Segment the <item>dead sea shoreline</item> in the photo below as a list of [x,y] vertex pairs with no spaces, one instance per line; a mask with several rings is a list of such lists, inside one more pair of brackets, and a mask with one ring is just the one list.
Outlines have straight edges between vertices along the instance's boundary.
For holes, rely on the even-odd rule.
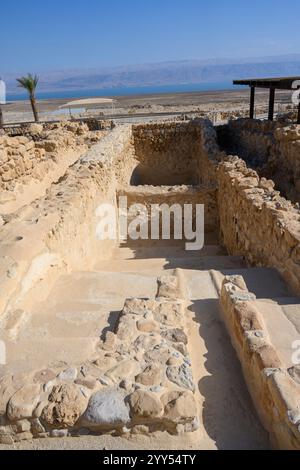
[[[128,114],[135,116],[143,113],[156,114],[170,112],[170,114],[174,113],[205,112],[215,111],[246,110],[249,105],[249,88],[233,90],[167,93],[134,95],[121,96],[111,97],[115,100],[115,115]],[[11,101],[3,106],[3,111],[5,123],[12,123],[30,121],[33,119],[30,103],[27,99],[23,101]],[[60,107],[71,100],[59,98],[56,99],[38,100],[38,107],[41,120],[53,120],[53,119],[69,117],[69,111],[66,109],[64,114],[57,113]],[[264,90],[257,90],[257,106],[265,106],[267,110],[268,96],[268,92]],[[276,99],[278,105],[291,103],[291,98],[290,93],[286,92],[277,92]],[[111,107],[104,107],[98,110],[98,115],[111,115]],[[90,112],[95,115],[95,110]],[[84,117],[78,115],[75,117]]]

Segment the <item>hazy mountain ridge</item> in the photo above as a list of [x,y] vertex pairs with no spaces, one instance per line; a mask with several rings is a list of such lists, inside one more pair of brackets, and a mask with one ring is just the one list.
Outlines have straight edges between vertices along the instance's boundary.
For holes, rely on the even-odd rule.
[[[291,54],[293,55],[269,57],[237,59],[223,59],[189,60],[166,62],[154,64],[146,64],[82,70],[78,69],[47,72],[38,72],[40,79],[39,90],[48,92],[81,89],[99,89],[112,88],[174,85],[189,84],[197,84],[211,82],[230,82],[234,79],[266,77],[267,76],[300,76],[300,54]],[[19,92],[15,79],[22,74],[2,73],[2,77],[6,82],[10,93]]]

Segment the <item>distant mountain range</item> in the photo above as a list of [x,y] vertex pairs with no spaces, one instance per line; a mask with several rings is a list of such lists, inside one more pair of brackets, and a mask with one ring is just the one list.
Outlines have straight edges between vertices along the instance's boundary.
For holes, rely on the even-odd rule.
[[[300,54],[285,55],[255,58],[233,59],[188,60],[147,64],[83,70],[79,69],[46,72],[30,71],[39,75],[40,79],[39,90],[43,92],[51,92],[71,90],[86,90],[91,89],[98,90],[110,88],[122,88],[173,85],[230,82],[235,79],[267,77],[272,76],[300,76]],[[0,72],[0,76],[6,81],[8,93],[21,93],[17,85],[15,79],[24,73],[8,73]]]

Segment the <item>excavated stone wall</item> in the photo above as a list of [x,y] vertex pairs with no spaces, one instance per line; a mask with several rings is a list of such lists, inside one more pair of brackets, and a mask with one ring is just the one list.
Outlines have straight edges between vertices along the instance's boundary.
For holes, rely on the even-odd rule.
[[177,204],[184,206],[184,204],[205,204],[205,232],[219,232],[219,222],[217,202],[217,192],[216,171],[214,163],[208,156],[218,152],[217,140],[211,137],[208,121],[198,119],[190,122],[154,124],[133,126],[133,142],[135,153],[135,163],[129,184],[129,188],[125,187],[119,191],[119,195],[126,195],[130,204],[141,203],[148,207],[152,204],[161,204],[166,203],[170,205]]
[[233,344],[240,360],[248,387],[260,417],[265,427],[269,432],[273,446],[278,449],[289,450],[300,450],[299,412],[300,388],[299,380],[295,379],[280,358],[271,342],[264,320],[255,302],[255,295],[249,292],[243,278],[239,276],[229,276],[224,279],[220,298],[221,312]]
[[35,162],[45,156],[45,149],[40,149],[35,147],[35,142],[25,137],[0,137],[1,154],[0,181],[1,189],[10,189],[9,181],[10,182],[25,174],[35,176],[35,173],[31,171],[33,168]]
[[53,124],[47,128],[37,124],[31,125],[28,129],[26,136],[12,137],[7,135],[0,137],[0,214],[6,214],[14,211],[45,193],[50,184],[63,176],[67,168],[82,156],[91,145],[103,137],[103,133],[99,132],[91,133],[87,126],[79,123],[64,123],[62,124]]
[[149,185],[164,186],[198,184],[197,165],[198,158],[197,145],[201,132],[200,126],[192,122],[190,123],[171,123],[144,125],[134,126],[133,132],[135,152],[139,165],[136,169],[132,177],[132,184],[137,185],[144,184]]
[[[73,271],[93,269],[95,259],[109,259],[116,242],[97,239],[97,209],[101,203],[112,203],[117,210],[116,196],[122,192],[131,197],[134,202],[148,194],[151,200],[164,200],[164,189],[155,187],[130,189],[132,175],[142,162],[147,171],[136,174],[154,177],[150,167],[153,151],[153,168],[159,172],[159,164],[166,167],[171,179],[182,174],[189,178],[196,174],[196,185],[178,187],[179,201],[186,190],[189,197],[203,198],[212,211],[207,213],[210,221],[219,227],[223,242],[229,253],[243,255],[254,265],[276,267],[295,290],[299,293],[300,267],[300,213],[297,207],[283,198],[275,191],[273,182],[263,179],[240,158],[227,156],[219,150],[215,131],[211,123],[201,120],[191,123],[154,125],[138,127],[122,126],[115,129],[94,146],[65,173],[64,177],[50,187],[45,197],[40,197],[4,219],[4,224],[0,229],[0,322],[10,319],[12,329],[24,318],[34,303],[46,299],[54,283],[60,275]],[[59,370],[47,368],[25,376],[4,375],[0,383],[0,441],[9,443],[33,437],[61,436],[92,432],[147,432],[158,429],[174,432],[197,430],[197,410],[184,321],[185,307],[176,276],[159,281],[158,298],[146,301],[139,299],[127,301],[115,331],[106,335],[97,359],[84,364],[71,364]],[[173,139],[173,162],[167,146]],[[283,437],[282,419],[279,424]],[[175,191],[169,178],[168,184]],[[286,412],[283,405],[280,413]]]
[[[95,234],[97,222],[94,212],[101,201],[116,203],[116,195],[120,192],[130,195],[128,183],[132,169],[138,164],[134,151],[132,136],[132,127],[128,125],[117,128],[89,151],[87,155],[69,169],[63,179],[51,187],[46,198],[40,198],[12,215],[6,217],[0,233],[2,265],[1,299],[3,308],[20,294],[28,296],[34,283],[45,276],[40,273],[64,269],[80,269],[85,260],[92,259],[95,248],[106,257],[111,253],[105,248],[106,242],[97,242]],[[193,128],[197,136],[193,152],[198,148],[197,171],[200,180],[207,180],[206,185],[177,189],[180,202],[187,191],[190,198],[206,203],[207,224],[211,228],[220,226],[221,237],[230,254],[244,255],[251,264],[276,267],[295,290],[299,291],[300,272],[299,267],[299,210],[276,192],[273,183],[259,177],[255,171],[247,168],[245,162],[236,157],[228,157],[219,151],[213,126],[206,121],[198,121],[192,125],[183,124],[184,129]],[[165,190],[150,187],[133,191],[135,199],[148,194],[151,201],[164,200]],[[171,191],[169,200],[175,202],[176,198]],[[122,189],[125,180],[127,187]],[[154,129],[150,126],[151,136]]]
[[[220,239],[231,255],[243,255],[250,264],[258,266],[276,267],[294,291],[300,292],[300,253],[299,249],[300,233],[300,213],[298,204],[294,204],[283,197],[280,192],[275,189],[275,183],[261,176],[253,169],[248,166],[246,161],[236,156],[228,155],[220,150],[217,144],[217,134],[211,123],[204,122],[202,132],[202,143],[203,147],[201,167],[218,189],[218,208],[220,223]],[[292,125],[287,129],[276,123],[263,123],[264,128],[275,129],[281,134],[295,135],[300,127]],[[255,128],[258,124],[254,121],[251,125]]]
[[211,122],[202,118],[187,122],[166,122],[158,124],[138,125],[133,126],[132,141],[134,149],[136,166],[129,182],[132,186],[146,185],[153,186],[200,186],[216,189],[216,163],[212,157],[220,152]]
[[244,119],[240,119],[235,121],[230,121],[228,125],[220,128],[219,133],[220,144],[227,150],[227,153],[237,154],[258,171],[260,175],[273,180],[278,188],[285,197],[296,202],[300,202],[300,126],[295,124],[288,125],[283,121],[265,121]]
[[[219,221],[217,201],[217,193],[216,189],[209,188],[198,186],[186,186],[164,186],[160,187],[152,186],[140,186],[128,189],[122,189],[118,191],[118,196],[126,196],[129,208],[133,204],[143,205],[147,210],[145,224],[149,220],[148,229],[148,233],[151,234],[151,206],[156,205],[160,206],[166,203],[171,209],[175,204],[181,207],[182,215],[184,212],[184,206],[188,204],[192,205],[193,209],[192,213],[193,217],[193,226],[195,230],[196,216],[196,204],[204,205],[204,227],[206,233],[219,231]],[[171,212],[171,221],[170,232],[172,238],[174,233],[174,213]],[[137,217],[138,213],[131,213],[132,218]],[[160,217],[160,234],[162,220]]]
[[[96,213],[99,204],[103,202],[112,204],[117,208],[116,196],[122,187],[130,188],[129,182],[132,172],[138,163],[134,149],[131,125],[125,125],[115,129],[89,150],[84,157],[68,169],[62,178],[48,189],[47,196],[38,198],[11,214],[4,215],[0,236],[1,277],[0,281],[1,303],[0,307],[4,315],[14,311],[19,312],[17,318],[23,315],[37,297],[40,301],[46,296],[54,282],[60,274],[74,270],[87,269],[92,266],[96,252],[98,259],[108,259],[112,248],[116,242],[97,240],[97,229],[98,219]],[[206,204],[209,230],[218,229],[217,199],[215,187],[209,184],[207,188],[205,186],[190,188],[189,201],[193,202],[197,200]],[[201,165],[202,152],[199,152],[198,167],[211,169],[211,162],[204,158]],[[202,120],[195,125],[200,138],[195,145],[201,150]],[[179,193],[179,201],[183,202],[184,190]],[[41,140],[39,145],[45,145],[45,141]],[[176,198],[173,193],[174,203]]]
[[79,119],[75,121],[43,122],[42,124],[31,124],[23,123],[19,125],[13,125],[9,126],[5,125],[5,127],[1,130],[1,134],[3,131],[3,135],[7,135],[11,137],[18,137],[22,136],[29,137],[33,137],[36,133],[36,129],[41,129],[41,125],[44,131],[52,130],[55,128],[64,128],[68,127],[74,129],[82,126],[87,126],[89,131],[95,131],[112,130],[115,126],[114,121],[110,120],[103,119],[89,118],[84,119]]
[[4,315],[18,310],[21,315],[37,298],[41,300],[45,297],[60,274],[76,270],[91,268],[95,258],[95,252],[101,258],[106,259],[110,254],[110,248],[114,245],[113,241],[97,240],[97,207],[102,202],[116,204],[116,179],[115,162],[119,159],[123,161],[122,155],[127,155],[130,148],[131,126],[125,126],[115,130],[105,137],[82,158],[67,171],[61,181],[51,186],[46,196],[38,199],[6,218],[4,224],[0,230],[0,254],[1,264],[0,287],[0,310]]
[[274,134],[277,129],[283,126],[283,123],[276,121],[266,121],[246,119],[239,119],[229,121],[228,125],[222,126],[218,128],[218,134],[220,146],[224,148],[226,151],[239,156],[253,166],[258,166],[260,167],[267,162],[271,155],[273,146],[275,146],[275,141]]
[[219,209],[221,236],[223,242],[230,254],[243,255],[252,265],[276,267],[289,284],[296,292],[300,292],[300,253],[299,249],[300,233],[300,210],[289,201],[281,197],[279,193],[274,190],[274,183],[258,176],[254,170],[248,168],[245,162],[237,157],[229,157],[218,166]]
[[[221,239],[230,254],[244,256],[252,266],[265,266],[277,268],[292,290],[299,294],[300,290],[300,213],[298,205],[287,200],[276,190],[274,182],[261,177],[241,158],[214,151],[206,155],[216,170],[215,176],[217,181]],[[269,433],[273,447],[283,449],[300,449],[299,420],[299,384],[297,376],[299,366],[288,369],[281,359],[275,347],[270,341],[270,336],[263,317],[255,303],[255,295],[249,292],[243,278],[239,276],[226,277],[220,295],[221,312],[242,366],[245,379],[262,422]],[[275,131],[275,136],[293,136],[293,142],[297,142],[294,135],[298,133],[299,126],[281,127],[271,123],[258,125],[254,122],[248,126],[266,126]],[[253,154],[257,155],[257,144],[262,150],[263,156],[266,149],[272,149],[272,137],[264,135],[257,136],[254,131],[251,145]],[[207,126],[207,133],[214,139],[214,131],[212,126]],[[243,150],[247,147],[250,153],[246,132]],[[290,140],[286,138],[287,148],[294,148]],[[241,145],[237,134],[237,142]]]

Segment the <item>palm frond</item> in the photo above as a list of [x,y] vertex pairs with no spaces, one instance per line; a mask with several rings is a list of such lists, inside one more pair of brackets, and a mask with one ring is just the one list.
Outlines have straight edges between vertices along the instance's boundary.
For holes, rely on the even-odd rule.
[[29,75],[21,77],[17,79],[18,84],[18,88],[19,87],[26,89],[30,94],[33,94],[35,92],[39,79],[37,75],[33,75],[29,73],[27,74]]

